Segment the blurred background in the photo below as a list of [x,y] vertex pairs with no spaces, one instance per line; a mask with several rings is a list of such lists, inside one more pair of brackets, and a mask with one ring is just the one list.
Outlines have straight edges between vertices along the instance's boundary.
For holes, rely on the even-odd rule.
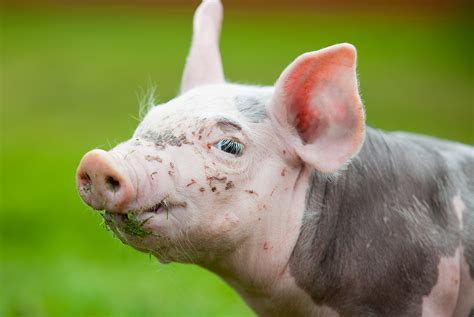
[[[95,147],[109,148],[130,137],[137,123],[139,98],[151,83],[157,85],[157,102],[164,102],[176,95],[191,36],[192,14],[199,1],[122,0],[118,1],[11,0],[1,6],[1,79],[0,262],[0,316],[253,316],[251,312],[236,294],[216,276],[196,266],[172,264],[164,266],[122,244],[106,231],[99,216],[83,204],[75,190],[74,175],[78,162],[85,152]],[[360,88],[366,108],[368,124],[381,129],[412,131],[474,144],[473,15],[468,2],[443,0],[424,1],[274,0],[224,0],[225,14],[221,46],[227,80],[271,86],[287,65],[300,54],[341,42],[350,42],[358,48]]]

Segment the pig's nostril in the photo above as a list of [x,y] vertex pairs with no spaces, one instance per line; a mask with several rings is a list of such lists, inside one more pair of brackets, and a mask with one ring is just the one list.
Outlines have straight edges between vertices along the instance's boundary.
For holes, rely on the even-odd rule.
[[116,192],[120,189],[120,182],[116,180],[116,179],[111,176],[107,176],[105,180],[105,182],[109,190],[115,193]]
[[88,173],[83,173],[80,177],[80,179],[86,182],[91,182],[91,179]]
[[80,175],[80,180],[81,180],[80,184],[82,185],[82,189],[86,192],[90,192],[91,191],[92,183],[91,179],[89,175],[90,174],[84,173]]

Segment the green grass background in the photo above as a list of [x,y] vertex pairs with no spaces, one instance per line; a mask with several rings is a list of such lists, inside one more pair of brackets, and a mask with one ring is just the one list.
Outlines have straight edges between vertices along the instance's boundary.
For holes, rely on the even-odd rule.
[[[101,226],[101,218],[82,203],[75,189],[74,176],[76,167],[82,155],[94,147],[109,148],[132,135],[138,114],[137,92],[147,87],[150,81],[156,83],[159,102],[167,101],[176,94],[191,35],[192,7],[173,10],[156,8],[146,9],[8,9],[2,11],[1,86],[1,121],[0,316],[253,316],[240,298],[215,275],[192,265],[162,265],[122,244]],[[473,28],[467,16],[438,17],[351,13],[227,11],[221,44],[227,79],[241,83],[272,84],[286,65],[300,54],[340,42],[350,42],[358,47],[360,85],[369,124],[383,129],[408,130],[473,144],[473,40],[469,32]]]

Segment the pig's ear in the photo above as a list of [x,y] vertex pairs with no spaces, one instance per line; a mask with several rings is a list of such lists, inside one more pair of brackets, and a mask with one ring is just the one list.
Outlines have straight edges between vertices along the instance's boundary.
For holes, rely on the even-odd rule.
[[219,40],[223,13],[223,9],[220,0],[203,0],[195,13],[193,23],[193,36],[190,50],[184,71],[181,86],[181,92],[185,92],[197,86],[208,84],[224,83],[224,76],[219,47]]
[[274,96],[269,106],[269,112],[276,127],[285,140],[302,160],[322,172],[328,173],[336,171],[358,152],[363,142],[365,132],[364,113],[362,103],[359,96],[356,72],[356,50],[351,44],[339,44],[318,51],[303,54],[287,67],[276,83]]

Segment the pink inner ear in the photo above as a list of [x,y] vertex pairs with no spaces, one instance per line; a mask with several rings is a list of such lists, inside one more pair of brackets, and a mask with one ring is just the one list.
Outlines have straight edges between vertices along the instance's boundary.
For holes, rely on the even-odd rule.
[[351,130],[359,123],[351,108],[347,104],[358,100],[356,83],[348,81],[346,77],[351,76],[355,65],[355,54],[353,50],[341,48],[337,50],[331,48],[314,53],[303,55],[301,60],[296,63],[289,73],[284,87],[290,123],[294,125],[304,144],[313,142],[328,130],[330,123],[335,128],[341,128]]

